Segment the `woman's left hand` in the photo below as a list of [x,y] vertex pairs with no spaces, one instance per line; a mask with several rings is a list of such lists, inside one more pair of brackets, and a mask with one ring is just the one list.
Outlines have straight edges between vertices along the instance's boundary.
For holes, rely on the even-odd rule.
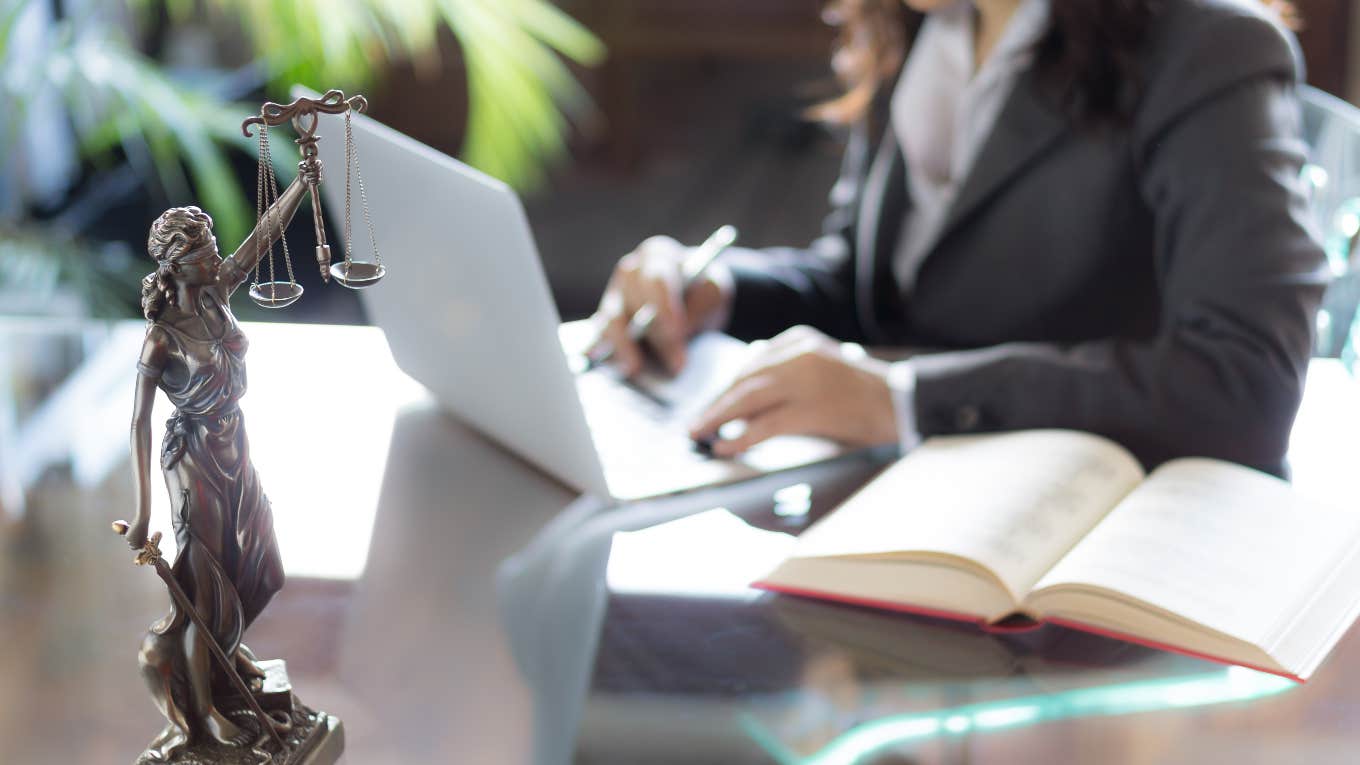
[[792,434],[820,436],[853,446],[873,446],[897,442],[898,436],[891,390],[887,381],[888,363],[866,357],[860,347],[843,345],[810,327],[795,327],[770,340],[753,358],[746,371],[708,408],[691,429],[692,437],[703,440],[714,439],[723,424],[742,419],[746,424],[745,431],[735,438],[713,440],[713,454],[720,457],[731,457],[775,436]]

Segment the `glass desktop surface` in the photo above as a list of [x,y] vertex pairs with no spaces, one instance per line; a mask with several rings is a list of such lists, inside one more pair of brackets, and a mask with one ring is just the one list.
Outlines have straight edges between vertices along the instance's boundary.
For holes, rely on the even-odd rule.
[[953,760],[988,736],[1064,721],[1246,704],[1297,689],[1292,681],[1243,668],[1229,667],[1051,625],[1011,632],[985,632],[979,625],[755,590],[746,585],[768,561],[751,566],[768,542],[770,562],[780,559],[778,539],[761,539],[760,531],[796,535],[859,483],[852,481],[817,492],[803,514],[797,501],[772,497],[766,507],[718,508],[653,528],[616,535],[607,579],[608,600],[576,751],[578,762],[866,763]]
[[[882,457],[867,456],[692,496],[603,510],[443,413],[395,366],[377,329],[248,324],[250,391],[242,404],[257,468],[273,505],[289,582],[246,637],[259,655],[285,658],[300,699],[344,719],[348,763],[926,763],[930,762],[1045,763],[1353,762],[1360,703],[1360,638],[1353,629],[1307,686],[1054,627],[991,635],[968,625],[761,593],[746,585],[777,548],[882,467]],[[163,723],[135,672],[140,637],[168,606],[164,587],[108,528],[133,512],[127,437],[141,323],[0,321],[0,647],[0,762],[30,765],[130,762]],[[1295,437],[1293,462],[1300,489],[1355,500],[1342,449],[1360,433],[1356,382],[1334,365],[1315,369]],[[163,483],[153,474],[154,528],[168,531]],[[152,421],[158,449],[165,403]]]

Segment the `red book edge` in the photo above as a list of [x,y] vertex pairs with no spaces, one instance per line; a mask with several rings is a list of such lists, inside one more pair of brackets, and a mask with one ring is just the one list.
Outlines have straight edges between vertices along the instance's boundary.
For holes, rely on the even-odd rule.
[[[975,624],[984,631],[992,633],[1011,633],[1016,629],[997,628],[985,620],[978,617],[957,612],[910,605],[896,602],[850,596],[818,590],[794,587],[760,580],[752,584],[752,588],[802,597],[824,600]],[[1060,618],[1048,618],[1035,625],[1047,623],[1151,648],[1229,666],[1238,666],[1281,677],[1303,685],[1306,681],[1302,678],[1286,672],[1235,661],[1119,632]]]

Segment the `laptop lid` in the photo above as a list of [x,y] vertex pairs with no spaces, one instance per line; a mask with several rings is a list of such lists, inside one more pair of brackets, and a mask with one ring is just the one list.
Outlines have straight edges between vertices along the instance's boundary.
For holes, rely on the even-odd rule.
[[[372,321],[384,330],[397,365],[432,391],[441,405],[485,434],[576,488],[607,497],[608,487],[558,334],[560,321],[521,202],[508,186],[367,117],[355,115],[351,127],[377,244],[388,272],[383,281],[360,292]],[[343,116],[320,117],[318,153],[323,165],[322,192],[334,229],[343,230],[345,209],[345,128]],[[351,176],[352,243],[354,260],[373,260],[358,176]],[[344,259],[344,242],[332,242],[332,262]],[[294,96],[319,97],[314,93],[295,87]]]

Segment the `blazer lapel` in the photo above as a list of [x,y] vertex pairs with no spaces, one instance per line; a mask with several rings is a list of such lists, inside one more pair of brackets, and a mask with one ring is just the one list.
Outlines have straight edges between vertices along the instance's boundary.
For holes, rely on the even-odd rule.
[[[891,260],[901,223],[910,204],[906,188],[904,159],[891,123],[890,102],[905,63],[905,55],[893,76],[885,80],[869,110],[865,136],[872,158],[864,175],[854,231],[856,260],[856,303],[860,325],[867,338],[879,345],[890,337],[884,326],[886,305],[894,304],[897,297],[891,274]],[[905,49],[909,52],[925,18],[920,13],[908,12],[905,17]]]
[[904,220],[911,206],[907,188],[904,156],[890,126],[881,135],[865,184],[864,195],[856,232],[857,305],[860,312],[860,323],[866,336],[876,344],[884,344],[892,332],[887,325],[893,324],[893,308],[899,297],[891,266]]
[[1031,67],[1021,74],[952,204],[934,244],[899,280],[892,271],[902,224],[910,208],[904,155],[890,123],[879,136],[878,150],[865,183],[864,197],[857,229],[858,282],[861,323],[870,339],[881,342],[897,328],[893,310],[912,292],[921,266],[938,252],[949,236],[1067,132],[1068,119],[1040,97],[1036,75]]
[[1031,66],[1019,77],[989,136],[985,142],[951,207],[932,252],[987,201],[1047,149],[1067,130],[1067,118],[1041,97],[1035,71]]

